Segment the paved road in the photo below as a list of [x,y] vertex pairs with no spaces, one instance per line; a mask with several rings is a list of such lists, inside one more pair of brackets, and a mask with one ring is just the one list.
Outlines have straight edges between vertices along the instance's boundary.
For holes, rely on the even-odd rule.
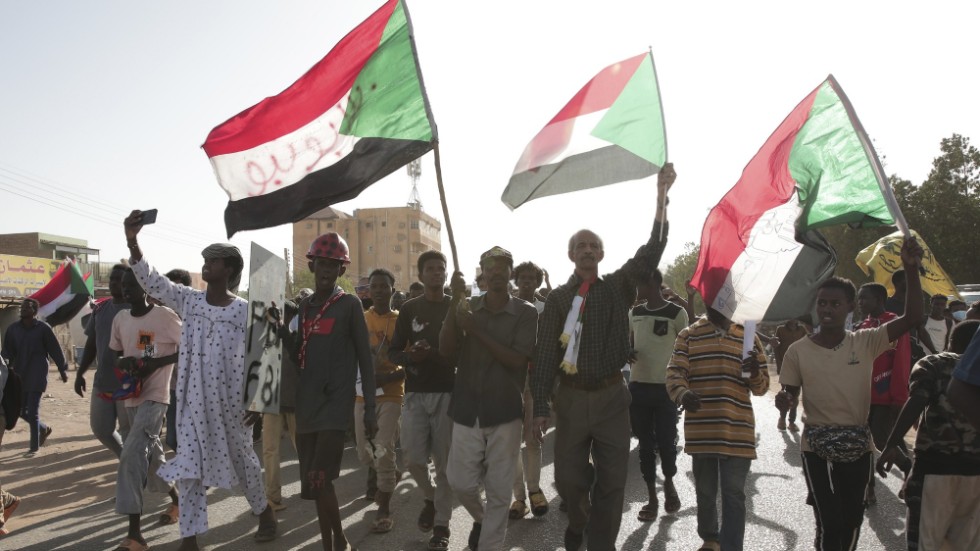
[[[759,460],[754,463],[746,486],[748,513],[745,549],[755,551],[812,549],[813,519],[810,508],[804,504],[805,484],[801,473],[797,434],[775,431],[776,413],[770,396],[754,399],[759,437]],[[257,520],[251,516],[244,498],[232,492],[214,491],[209,495],[211,531],[200,540],[212,551],[267,550],[320,550],[314,507],[298,498],[298,463],[289,443],[284,441],[286,450],[283,465],[287,510],[280,512],[280,539],[268,544],[255,544],[251,539]],[[338,488],[347,533],[360,551],[425,550],[428,536],[418,531],[414,523],[423,498],[409,478],[399,483],[392,501],[396,529],[385,535],[368,534],[374,506],[362,499],[366,473],[357,466],[353,449],[348,449]],[[695,550],[701,542],[696,533],[696,512],[690,456],[680,456],[677,484],[683,504],[678,514],[662,516],[652,523],[637,522],[636,515],[646,498],[635,449],[631,456],[624,518],[618,541],[621,550]],[[91,551],[112,550],[125,534],[125,518],[114,513],[111,501],[103,501],[78,508],[67,508],[63,514],[17,531],[0,541],[0,550]],[[896,496],[900,481],[891,477],[878,485],[878,504],[868,511],[859,549],[896,551],[903,548],[904,507]],[[513,550],[538,551],[559,549],[566,520],[555,504],[545,517],[511,521],[506,540]],[[148,501],[145,534],[154,549],[175,549],[179,538],[177,526],[162,527],[151,521],[164,509],[165,500],[152,496]],[[452,522],[451,550],[464,550],[472,521],[461,507],[456,507]],[[552,456],[548,445],[542,481],[550,498],[554,496]]]

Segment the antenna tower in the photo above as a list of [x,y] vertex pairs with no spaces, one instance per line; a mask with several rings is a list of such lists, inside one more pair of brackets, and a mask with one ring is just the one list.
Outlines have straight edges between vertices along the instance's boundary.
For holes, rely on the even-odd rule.
[[408,206],[422,210],[421,198],[418,189],[418,181],[421,175],[421,164],[420,159],[415,159],[408,164],[407,167],[408,174],[412,182],[412,190],[408,202]]

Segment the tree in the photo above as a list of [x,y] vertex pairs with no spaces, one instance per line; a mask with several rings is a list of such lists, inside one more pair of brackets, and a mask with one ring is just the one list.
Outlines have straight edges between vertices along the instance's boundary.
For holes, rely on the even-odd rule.
[[[692,277],[696,269],[700,250],[700,245],[693,242],[687,242],[684,246],[684,252],[677,256],[667,268],[663,270],[663,275],[664,283],[682,297],[686,297],[686,284]],[[696,314],[700,314],[706,311],[703,301],[700,296],[696,296],[694,305]]]
[[906,183],[896,188],[896,195],[910,226],[919,232],[950,277],[957,283],[973,283],[980,275],[980,258],[973,253],[976,228],[980,227],[980,150],[970,144],[970,139],[954,133],[950,138],[943,139],[940,145],[941,155],[934,159],[932,170],[922,185],[916,186]]

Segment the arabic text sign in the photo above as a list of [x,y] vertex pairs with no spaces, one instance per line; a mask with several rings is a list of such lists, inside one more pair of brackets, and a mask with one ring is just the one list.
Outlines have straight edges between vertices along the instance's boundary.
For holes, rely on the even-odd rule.
[[32,294],[48,283],[62,263],[58,260],[0,254],[0,297],[25,297]]

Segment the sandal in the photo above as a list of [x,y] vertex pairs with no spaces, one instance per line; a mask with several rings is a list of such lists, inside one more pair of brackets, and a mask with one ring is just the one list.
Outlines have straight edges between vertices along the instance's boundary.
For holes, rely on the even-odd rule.
[[529,493],[529,499],[531,503],[531,510],[534,516],[540,517],[546,514],[549,509],[548,501],[542,491],[538,491]]
[[179,519],[179,508],[177,503],[171,503],[168,507],[166,511],[160,516],[159,520],[161,525],[171,525],[177,523]]
[[277,538],[277,522],[274,521],[266,524],[259,522],[259,527],[253,537],[256,542],[270,542]]
[[642,522],[651,522],[657,519],[658,513],[658,506],[655,504],[647,504],[642,507],[637,516],[637,519]]
[[526,504],[524,500],[515,500],[510,507],[508,515],[509,519],[514,520],[522,518],[528,515],[530,511]]
[[435,512],[434,501],[426,499],[425,504],[419,516],[417,523],[419,530],[423,532],[430,532],[433,528],[435,517]]
[[129,538],[125,538],[120,542],[115,551],[145,551],[149,549],[149,546],[141,543],[135,540]]
[[378,518],[373,521],[370,530],[371,533],[379,534],[384,533],[391,531],[394,523],[392,517],[385,517],[381,518]]

